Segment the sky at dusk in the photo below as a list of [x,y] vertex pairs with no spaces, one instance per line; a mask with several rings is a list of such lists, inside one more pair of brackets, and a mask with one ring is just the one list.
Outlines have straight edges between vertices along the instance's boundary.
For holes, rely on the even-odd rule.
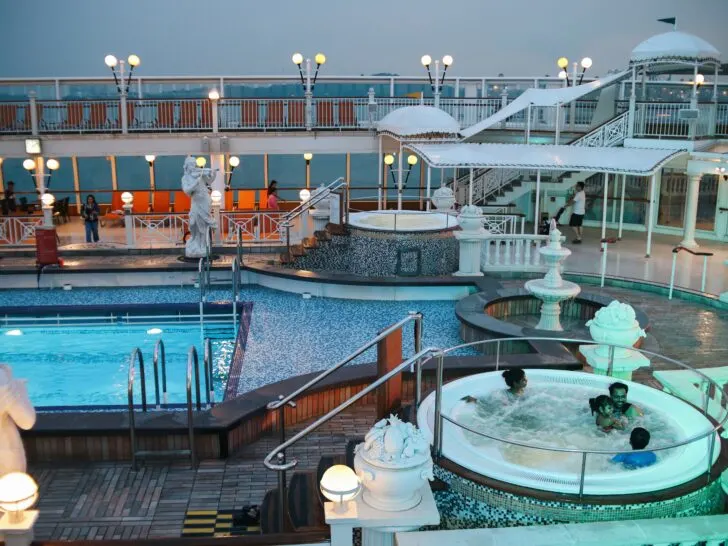
[[140,75],[293,75],[297,73],[290,59],[295,50],[311,57],[320,50],[329,58],[323,69],[325,75],[354,75],[387,72],[416,76],[425,74],[418,60],[425,52],[437,59],[448,53],[455,58],[450,74],[464,76],[529,76],[556,75],[555,59],[563,54],[573,60],[587,55],[593,58],[592,74],[604,75],[608,69],[625,67],[632,48],[649,36],[672,29],[655,19],[677,16],[679,29],[702,37],[728,56],[728,0],[369,0],[357,3],[351,0],[125,0],[0,0],[0,77],[70,77],[109,75],[103,59],[108,52],[124,58],[133,52],[141,57]]

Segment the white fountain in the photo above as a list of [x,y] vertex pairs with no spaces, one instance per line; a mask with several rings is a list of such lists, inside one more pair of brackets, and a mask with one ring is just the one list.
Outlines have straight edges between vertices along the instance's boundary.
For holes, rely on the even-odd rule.
[[560,302],[574,297],[580,293],[581,289],[578,285],[572,282],[563,280],[560,274],[560,265],[572,252],[561,246],[561,233],[556,226],[556,222],[552,219],[549,235],[549,243],[538,250],[548,268],[544,278],[527,281],[525,287],[529,292],[542,301],[540,320],[536,328],[542,330],[563,331],[560,321]]

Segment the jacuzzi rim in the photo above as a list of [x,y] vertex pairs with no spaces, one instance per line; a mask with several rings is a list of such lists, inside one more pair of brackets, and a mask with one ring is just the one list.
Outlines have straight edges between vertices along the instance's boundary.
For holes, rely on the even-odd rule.
[[[491,481],[506,485],[510,488],[518,488],[549,495],[576,495],[573,482],[579,479],[579,472],[568,474],[543,470],[542,475],[555,478],[551,481],[541,481],[535,476],[539,471],[503,460],[492,460],[480,453],[464,439],[464,430],[450,426],[444,428],[442,458],[487,482]],[[667,483],[644,482],[635,487],[632,483],[619,483],[629,477],[637,478],[656,473],[655,468],[663,473],[670,467],[675,468],[695,451],[700,451],[700,444],[708,439],[709,435],[677,449],[679,455],[664,463],[618,475],[598,474],[591,478],[587,475],[584,484],[584,496],[623,497],[653,495],[658,491],[664,491],[680,488],[684,489],[687,485],[705,478],[707,472],[705,455],[700,456],[699,465],[692,461],[685,466],[689,471]],[[585,386],[602,387],[601,383],[611,382],[615,379],[583,372],[541,369],[528,369],[532,379],[549,378],[574,374],[591,379]],[[417,413],[417,425],[432,437],[429,414],[434,402],[434,392],[423,400]],[[715,438],[713,458],[711,464],[711,481],[717,466],[725,465],[722,438],[714,431]],[[465,377],[449,382],[443,388],[443,393],[483,376],[500,379],[500,371],[492,371]],[[675,397],[674,402],[684,404],[700,418],[705,419],[714,429],[716,421],[703,415],[691,405]],[[658,396],[671,396],[642,384],[626,381],[637,388],[654,390]],[[668,413],[669,418],[681,429],[685,430],[685,419],[677,420]],[[466,452],[448,447],[448,437],[452,446],[466,444]],[[489,473],[474,469],[483,467],[482,461],[489,461]],[[696,474],[695,469],[704,468]],[[509,471],[517,475],[508,475]]]
[[348,226],[353,229],[380,233],[407,234],[415,233],[419,234],[449,232],[459,229],[459,222],[450,227],[435,227],[412,229],[389,229],[372,226],[363,225],[358,223],[352,223],[352,217],[356,217],[368,215],[387,215],[400,214],[407,215],[432,216],[437,215],[442,216],[453,217],[457,223],[457,216],[435,211],[435,212],[405,210],[401,211],[397,210],[385,210],[381,211],[362,211],[349,214],[348,222]]

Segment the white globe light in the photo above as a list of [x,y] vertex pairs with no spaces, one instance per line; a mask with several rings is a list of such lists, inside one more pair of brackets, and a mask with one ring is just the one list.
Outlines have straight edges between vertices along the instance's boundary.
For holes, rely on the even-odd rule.
[[33,170],[36,168],[36,164],[34,160],[30,159],[27,159],[23,161],[22,165],[24,169],[29,170],[27,171]]
[[0,480],[0,508],[9,513],[9,517],[10,523],[18,523],[22,521],[23,511],[31,507],[38,500],[38,487],[35,481],[28,475],[23,472],[11,472],[4,475]]
[[587,69],[588,69],[592,66],[593,62],[591,58],[587,57],[586,57],[581,60],[581,64],[582,68]]
[[14,329],[6,332],[5,335],[12,336],[22,336],[23,334],[22,330],[18,329]]
[[303,58],[302,54],[298,53],[294,53],[292,57],[292,60],[294,64],[299,65],[303,62]]
[[339,512],[344,508],[343,503],[355,498],[361,489],[359,479],[352,469],[345,465],[335,465],[326,470],[321,479],[320,486],[321,492],[326,498],[339,505]]
[[146,161],[150,163],[152,163],[155,161],[156,157],[155,155],[149,154],[144,156]]
[[315,62],[319,65],[321,65],[325,64],[326,60],[326,56],[322,53],[317,53],[314,58]]
[[306,189],[302,189],[299,193],[299,197],[302,203],[303,202],[307,202],[310,198],[310,191]]
[[116,66],[118,61],[116,57],[113,55],[107,55],[104,59],[105,64],[110,68],[112,68]]
[[52,159],[48,159],[46,164],[49,169],[52,170],[57,170],[60,166],[58,160],[51,158]]
[[391,166],[394,162],[394,156],[391,154],[386,154],[384,158],[384,163],[389,166]]
[[206,158],[202,156],[196,158],[196,166],[200,168],[204,168],[207,162]]
[[444,65],[448,67],[452,65],[453,63],[453,57],[449,55],[445,55],[442,60]]
[[211,200],[213,204],[218,204],[220,203],[222,199],[222,195],[220,191],[218,190],[213,190],[210,195]]
[[46,193],[41,196],[41,200],[44,206],[45,206],[49,207],[53,205],[55,201],[55,197],[51,194],[50,193]]
[[703,84],[705,80],[705,76],[702,74],[697,74],[696,79],[696,83],[700,85],[701,84]]
[[229,159],[229,165],[233,168],[239,167],[240,161],[239,157],[235,156],[231,156]]
[[124,204],[128,205],[132,203],[133,201],[133,194],[127,191],[122,193],[121,198]]
[[563,80],[567,79],[567,73],[565,70],[561,70],[558,75],[558,78]]
[[208,94],[208,98],[211,100],[215,101],[220,99],[220,95],[217,89],[212,89]]
[[429,55],[423,55],[421,58],[421,62],[423,65],[424,66],[428,66],[431,64],[432,60],[431,56]]
[[418,160],[417,156],[413,154],[412,154],[408,156],[407,161],[409,165],[414,166],[416,163],[417,165]]
[[137,55],[133,54],[128,56],[128,61],[129,65],[133,67],[137,67],[140,63],[140,59]]
[[307,161],[311,161],[313,157],[313,154],[309,152],[307,152],[303,154],[305,160]]
[[562,69],[565,69],[568,65],[568,59],[565,57],[560,57],[557,61],[557,66]]

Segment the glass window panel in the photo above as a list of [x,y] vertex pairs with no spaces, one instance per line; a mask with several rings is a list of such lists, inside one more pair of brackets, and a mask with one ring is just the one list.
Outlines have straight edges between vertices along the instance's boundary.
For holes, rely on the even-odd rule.
[[[351,185],[350,198],[353,200],[359,200],[376,201],[378,196],[378,161],[377,154],[351,154],[350,166],[351,176]],[[355,204],[353,208],[357,208]]]
[[32,178],[28,171],[23,168],[22,164],[25,158],[5,158],[2,164],[4,186],[6,189],[9,182],[14,182],[14,186],[18,201],[22,198],[25,198],[27,203],[36,203],[38,199],[34,178]]
[[[117,186],[119,191],[150,190],[150,176],[148,163],[143,156],[116,156],[116,166]],[[163,169],[160,169],[160,164],[161,156],[155,160],[155,180],[157,189],[162,189],[165,178]]]
[[110,160],[106,157],[81,157],[77,158],[79,174],[79,184],[82,200],[85,200],[88,194],[94,194],[97,202],[101,204],[111,204],[111,194],[112,184]]

